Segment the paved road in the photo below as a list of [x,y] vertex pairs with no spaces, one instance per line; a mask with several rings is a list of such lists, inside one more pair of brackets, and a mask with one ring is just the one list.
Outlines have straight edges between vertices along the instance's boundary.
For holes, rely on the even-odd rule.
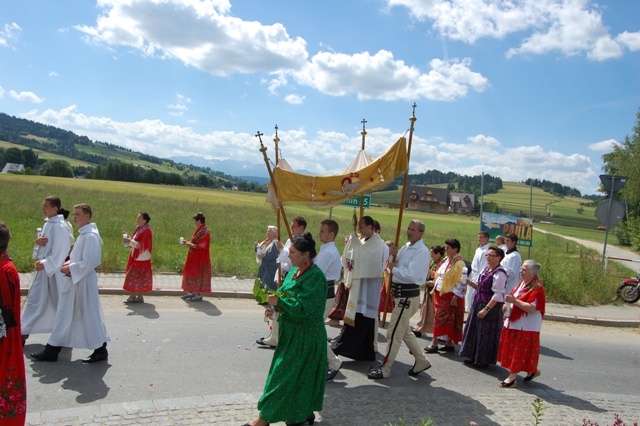
[[[198,424],[241,425],[256,414],[256,407],[272,355],[272,350],[260,348],[252,342],[266,331],[260,310],[252,300],[235,298],[209,298],[203,303],[185,303],[177,297],[148,296],[146,304],[123,306],[121,295],[105,295],[102,300],[111,336],[109,362],[84,366],[79,361],[90,351],[64,350],[58,363],[27,362],[29,401],[28,425],[142,424],[163,425],[187,425]],[[377,382],[367,380],[365,374],[370,362],[345,362],[335,381],[327,385],[324,410],[318,415],[322,425],[386,425],[403,419],[414,425],[421,419],[433,418],[436,425],[465,424],[472,420],[482,425],[530,424],[533,400],[538,396],[545,401],[544,424],[581,424],[584,417],[605,424],[613,423],[614,413],[620,413],[625,420],[638,420],[637,397],[640,392],[640,382],[633,379],[640,360],[640,330],[627,328],[607,328],[551,322],[544,326],[540,366],[543,373],[539,379],[526,385],[521,382],[517,389],[500,389],[497,384],[507,373],[498,366],[482,371],[466,368],[457,355],[429,355],[434,368],[414,379],[406,374],[413,362],[406,349],[400,351],[391,378]],[[25,353],[40,350],[46,341],[46,334],[29,338]],[[384,330],[380,332],[381,351],[385,348]],[[327,327],[329,336],[337,335],[337,328]]]

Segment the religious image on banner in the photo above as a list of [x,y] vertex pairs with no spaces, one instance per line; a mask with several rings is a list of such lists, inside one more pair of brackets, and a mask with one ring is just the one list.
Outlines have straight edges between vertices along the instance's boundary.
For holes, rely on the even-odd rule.
[[397,177],[403,174],[408,167],[406,139],[402,137],[378,158],[374,159],[369,158],[357,164],[358,170],[354,166],[355,160],[343,174],[321,176],[317,176],[298,173],[280,166],[280,164],[274,169],[273,177],[277,190],[277,199],[272,190],[272,185],[268,185],[270,190],[266,201],[277,207],[279,202],[284,205],[335,206],[355,196],[386,187]]
[[521,246],[532,247],[532,234],[533,228],[531,219],[513,216],[482,212],[481,231],[485,231],[489,233],[489,242],[495,242],[495,237],[499,235],[506,236],[507,234],[514,233],[518,236],[518,241],[517,245]]

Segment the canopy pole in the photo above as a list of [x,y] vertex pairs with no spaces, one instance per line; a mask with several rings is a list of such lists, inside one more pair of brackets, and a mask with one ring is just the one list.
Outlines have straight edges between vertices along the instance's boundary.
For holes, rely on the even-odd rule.
[[[403,213],[405,205],[405,199],[407,190],[411,150],[412,144],[412,140],[414,129],[414,125],[417,119],[415,115],[415,110],[418,105],[414,102],[412,108],[413,110],[410,119],[410,129],[407,150],[407,167],[404,174],[403,182],[403,186],[401,194],[400,210],[399,213],[395,239],[395,244],[398,248],[403,217]],[[386,324],[387,306],[390,296],[392,277],[392,273],[389,271],[386,289],[385,298],[383,308],[382,327],[384,328]],[[393,256],[393,261],[395,261],[395,256]]]
[[[275,128],[275,136],[273,140],[275,147],[275,163],[277,168],[279,162],[279,142],[280,140],[278,136],[278,127],[276,123]],[[276,211],[277,227],[278,231],[277,236],[279,242],[281,242],[281,212],[279,208]],[[282,282],[282,266],[280,262],[277,263],[278,267],[277,271],[278,275],[278,282]],[[278,203],[279,207],[280,205],[279,201]]]
[[[363,118],[361,122],[362,124],[362,129],[361,133],[362,139],[362,143],[361,150],[364,151],[365,149],[365,140],[367,132],[366,133],[365,126],[367,122],[366,119]],[[359,205],[360,203],[359,210],[359,218],[361,219],[364,215],[364,195],[362,192],[360,195]]]
[[[278,210],[281,214],[283,219],[288,225],[288,220],[285,212],[283,206],[280,201],[273,173],[266,153],[267,149],[264,145],[261,137],[264,134],[258,131],[255,136],[259,138],[260,144],[260,152],[262,152],[263,156],[268,172],[270,179],[270,184],[272,185],[274,193],[276,197],[278,205]],[[292,238],[291,231],[287,225],[287,233],[290,239]]]

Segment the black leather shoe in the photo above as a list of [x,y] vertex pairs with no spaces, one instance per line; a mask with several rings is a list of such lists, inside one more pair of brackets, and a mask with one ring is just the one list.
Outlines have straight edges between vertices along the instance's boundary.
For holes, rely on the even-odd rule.
[[37,361],[56,362],[58,358],[58,354],[51,353],[46,351],[44,351],[30,354],[31,358],[32,358]]
[[313,425],[315,421],[315,414],[313,413],[308,416],[308,417],[305,421],[298,423],[286,423],[287,426],[299,426],[304,425],[308,423],[309,425]]
[[427,353],[437,353],[439,349],[437,345],[431,345],[426,347],[425,346],[424,351]]
[[339,371],[339,370],[332,369],[328,369],[327,376],[327,381],[333,380],[337,375]]
[[420,373],[425,371],[431,368],[433,366],[430,364],[425,368],[418,371],[415,370],[415,363],[414,366],[408,371],[408,375],[412,377],[417,377]]
[[446,346],[446,345],[438,348],[438,351],[443,352],[453,352],[455,351],[455,347],[453,345],[451,346]]
[[107,350],[96,353],[97,352],[92,353],[89,357],[82,359],[82,363],[92,363],[109,360],[108,359],[108,353]]
[[273,348],[277,347],[273,345],[266,342],[265,340],[269,339],[263,337],[256,340],[256,343],[260,345],[269,347]]

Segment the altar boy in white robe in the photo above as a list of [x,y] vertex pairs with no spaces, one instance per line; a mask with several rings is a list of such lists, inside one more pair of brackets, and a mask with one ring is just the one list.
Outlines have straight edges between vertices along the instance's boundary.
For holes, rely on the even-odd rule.
[[71,236],[66,227],[64,217],[61,213],[62,207],[60,197],[50,196],[43,199],[42,210],[45,220],[42,230],[36,240],[33,255],[35,259],[33,281],[28,293],[25,308],[22,315],[21,326],[23,345],[30,334],[43,333],[51,333],[56,317],[57,302],[59,295],[59,283],[64,279],[60,269],[68,254],[72,243]]
[[63,264],[61,271],[66,277],[62,284],[65,288],[65,297],[58,300],[58,313],[62,320],[56,322],[48,343],[43,352],[30,354],[32,358],[41,361],[56,361],[61,347],[68,347],[94,350],[90,356],[82,360],[83,364],[108,360],[108,353],[106,346],[109,339],[99,298],[97,276],[95,269],[101,264],[101,248],[103,243],[95,223],[91,223],[92,209],[88,204],[79,204],[74,206],[73,221],[79,229],[79,235],[70,255],[70,259]]

